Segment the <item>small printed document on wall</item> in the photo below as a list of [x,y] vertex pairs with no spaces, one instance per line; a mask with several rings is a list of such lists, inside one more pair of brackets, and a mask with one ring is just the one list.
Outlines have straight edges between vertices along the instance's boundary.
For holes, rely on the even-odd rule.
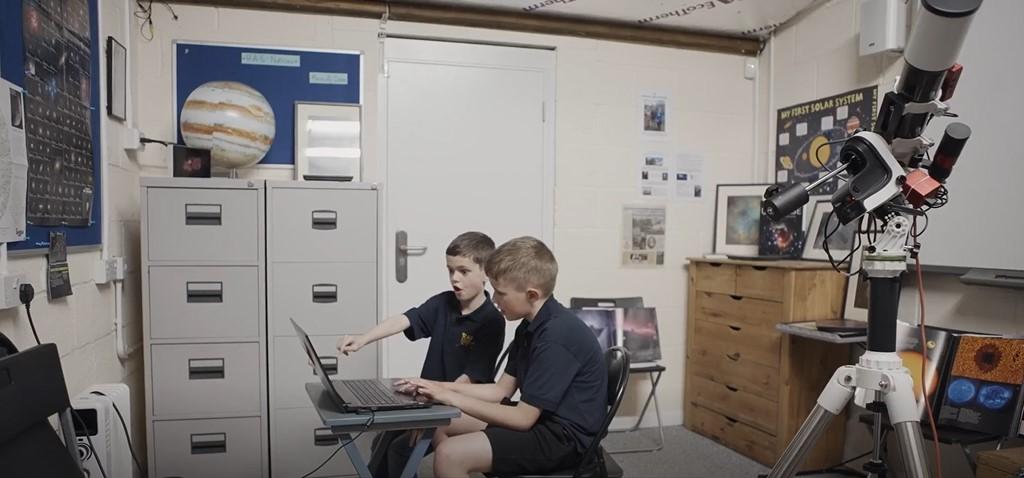
[[26,196],[28,163],[27,158],[25,127],[24,94],[22,89],[11,83],[0,79],[0,242],[14,242],[24,240],[26,232]]

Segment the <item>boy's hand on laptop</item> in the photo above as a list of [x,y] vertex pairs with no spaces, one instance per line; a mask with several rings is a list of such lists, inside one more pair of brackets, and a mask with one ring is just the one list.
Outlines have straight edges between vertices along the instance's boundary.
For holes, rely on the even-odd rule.
[[397,391],[413,396],[414,399],[420,397],[444,404],[450,404],[450,395],[452,392],[446,387],[444,383],[430,380],[416,378],[414,379],[405,379],[396,381],[394,385]]
[[349,353],[356,352],[366,345],[364,341],[363,341],[361,336],[352,336],[346,335],[339,339],[337,346],[339,355],[349,355]]

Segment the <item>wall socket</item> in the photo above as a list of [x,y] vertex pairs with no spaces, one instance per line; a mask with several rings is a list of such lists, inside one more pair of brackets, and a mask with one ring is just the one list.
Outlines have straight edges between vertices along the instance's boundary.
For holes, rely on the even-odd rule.
[[101,259],[97,261],[94,266],[94,282],[97,284],[103,284],[119,280],[124,280],[125,276],[125,262],[123,257],[113,257],[105,260]]
[[0,309],[7,309],[17,307],[21,305],[19,291],[20,285],[27,282],[27,276],[23,273],[0,273],[0,287],[2,287],[2,291],[0,291]]

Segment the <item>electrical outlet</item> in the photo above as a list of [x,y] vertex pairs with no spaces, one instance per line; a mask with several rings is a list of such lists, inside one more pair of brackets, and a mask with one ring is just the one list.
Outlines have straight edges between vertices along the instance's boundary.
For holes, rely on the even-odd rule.
[[123,257],[113,257],[105,260],[98,260],[94,266],[94,282],[97,284],[103,284],[119,280],[124,280],[125,274],[125,263]]
[[0,287],[2,287],[2,291],[0,291],[0,309],[7,309],[17,307],[21,305],[19,294],[20,285],[27,282],[27,278],[25,274],[21,273],[0,273]]

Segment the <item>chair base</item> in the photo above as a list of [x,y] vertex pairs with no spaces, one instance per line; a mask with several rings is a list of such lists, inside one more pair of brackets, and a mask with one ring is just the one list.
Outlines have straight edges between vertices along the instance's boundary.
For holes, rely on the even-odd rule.
[[656,452],[662,450],[665,442],[663,426],[656,394],[658,384],[665,369],[665,367],[659,364],[655,364],[645,366],[631,367],[630,373],[647,373],[650,378],[652,386],[644,405],[635,423],[631,427],[620,429],[609,430],[608,433],[628,433],[637,432],[642,421],[650,404],[653,399],[657,421],[659,437],[653,446],[608,450],[608,453],[619,454]]

